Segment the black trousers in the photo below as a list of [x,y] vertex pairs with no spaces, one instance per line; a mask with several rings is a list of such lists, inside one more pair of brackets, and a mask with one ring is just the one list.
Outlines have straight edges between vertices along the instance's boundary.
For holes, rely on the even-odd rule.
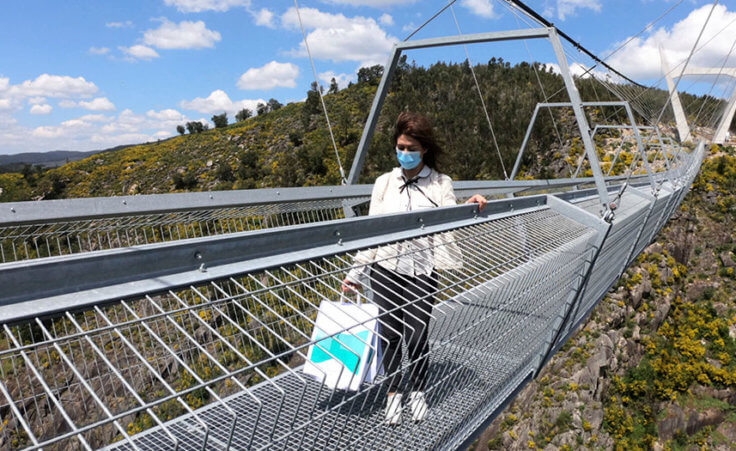
[[406,344],[411,371],[411,391],[423,391],[425,387],[428,362],[428,344],[427,340],[430,317],[432,309],[433,297],[428,295],[435,292],[437,285],[437,274],[433,271],[431,275],[412,277],[390,271],[375,263],[372,267],[372,279],[371,287],[374,293],[374,301],[379,307],[381,314],[381,336],[388,342],[382,342],[384,356],[383,359],[384,369],[389,378],[389,392],[396,392],[401,381],[402,341]]

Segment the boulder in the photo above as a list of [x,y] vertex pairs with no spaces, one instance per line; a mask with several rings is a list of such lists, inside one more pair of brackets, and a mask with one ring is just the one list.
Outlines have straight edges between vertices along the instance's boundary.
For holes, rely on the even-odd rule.
[[730,251],[725,251],[727,252],[722,252],[719,256],[720,259],[724,267],[728,268],[732,268],[736,267],[736,263],[733,259]]
[[683,409],[677,404],[672,403],[667,406],[665,412],[665,416],[658,422],[657,426],[659,438],[665,442],[672,439],[678,432],[684,431],[687,425],[686,415]]
[[725,438],[725,442],[728,444],[732,444],[736,443],[736,423],[732,422],[722,422],[715,431]]
[[592,431],[598,431],[602,424],[604,417],[604,413],[603,409],[599,408],[590,408],[590,407],[585,410],[585,417],[590,424]]
[[708,408],[700,412],[695,411],[690,413],[686,426],[686,432],[691,435],[696,433],[706,426],[713,426],[721,423],[725,417],[725,413],[720,409],[714,407],[712,408]]
[[658,305],[654,315],[650,322],[650,330],[656,331],[662,323],[666,317],[669,311],[671,304],[669,297],[665,297],[659,305]]

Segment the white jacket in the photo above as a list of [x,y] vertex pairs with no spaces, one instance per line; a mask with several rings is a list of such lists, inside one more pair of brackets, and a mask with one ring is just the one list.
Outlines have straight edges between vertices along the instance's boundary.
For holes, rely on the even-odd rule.
[[[414,274],[430,275],[433,269],[458,269],[462,267],[462,255],[454,240],[451,232],[413,239],[407,242],[392,244],[362,251],[356,254],[353,267],[347,275],[348,281],[355,283],[363,277],[369,266],[375,262],[388,270],[408,274],[405,270],[407,259],[414,261]],[[409,187],[404,189],[411,189],[408,204],[407,197],[400,194],[400,189],[405,182],[401,168],[395,168],[390,172],[382,175],[377,178],[373,188],[369,210],[369,215],[414,211],[439,206],[449,206],[457,204],[450,177],[427,167],[420,172],[416,187]]]

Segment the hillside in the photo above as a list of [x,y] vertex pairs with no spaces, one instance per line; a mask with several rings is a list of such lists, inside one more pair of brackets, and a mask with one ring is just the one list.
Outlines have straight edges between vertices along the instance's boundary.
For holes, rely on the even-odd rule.
[[732,449],[736,441],[736,244],[733,232],[736,226],[736,154],[732,147],[722,153],[714,146],[714,152],[706,161],[682,207],[593,313],[588,320],[542,372],[494,422],[477,443],[475,449],[590,448],[633,450],[640,449]]
[[[164,192],[336,184],[340,182],[338,167],[316,91],[309,91],[306,102],[297,103],[221,128],[176,137],[160,142],[133,146],[92,156],[42,173],[0,174],[0,201],[159,193]],[[523,63],[515,65],[494,58],[475,69],[492,119],[498,152],[476,93],[468,65],[439,63],[427,68],[412,65],[403,60],[398,67],[360,179],[367,184],[395,165],[390,138],[395,118],[400,110],[411,109],[429,114],[445,147],[440,169],[457,180],[502,179],[504,175],[497,155],[500,151],[507,172],[512,166],[536,102],[544,101],[536,77],[547,92],[558,92],[563,83],[560,77],[536,64]],[[558,109],[538,117],[522,167],[522,172],[547,178],[569,176],[575,156],[583,151],[571,111]],[[325,97],[343,166],[349,170],[382,70],[380,66],[360,70],[358,83]],[[590,80],[580,80],[580,90],[585,98],[612,99]],[[621,112],[590,109],[591,123],[621,121]],[[615,132],[595,136],[602,155],[613,148],[604,149],[607,137],[613,137]],[[559,95],[553,100],[566,100]]]

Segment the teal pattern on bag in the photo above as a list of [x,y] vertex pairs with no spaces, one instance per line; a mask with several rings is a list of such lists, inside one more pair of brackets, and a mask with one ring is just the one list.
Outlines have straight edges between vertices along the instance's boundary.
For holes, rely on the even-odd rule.
[[[360,356],[362,356],[370,336],[370,331],[364,330],[356,334],[344,333],[340,333],[332,337],[322,339],[327,335],[321,329],[317,329],[316,339],[321,341],[316,342],[312,350],[311,361],[316,364],[330,360],[334,357],[346,366],[346,368],[354,374],[357,372],[360,361]],[[368,356],[368,362],[372,355],[372,349]]]

